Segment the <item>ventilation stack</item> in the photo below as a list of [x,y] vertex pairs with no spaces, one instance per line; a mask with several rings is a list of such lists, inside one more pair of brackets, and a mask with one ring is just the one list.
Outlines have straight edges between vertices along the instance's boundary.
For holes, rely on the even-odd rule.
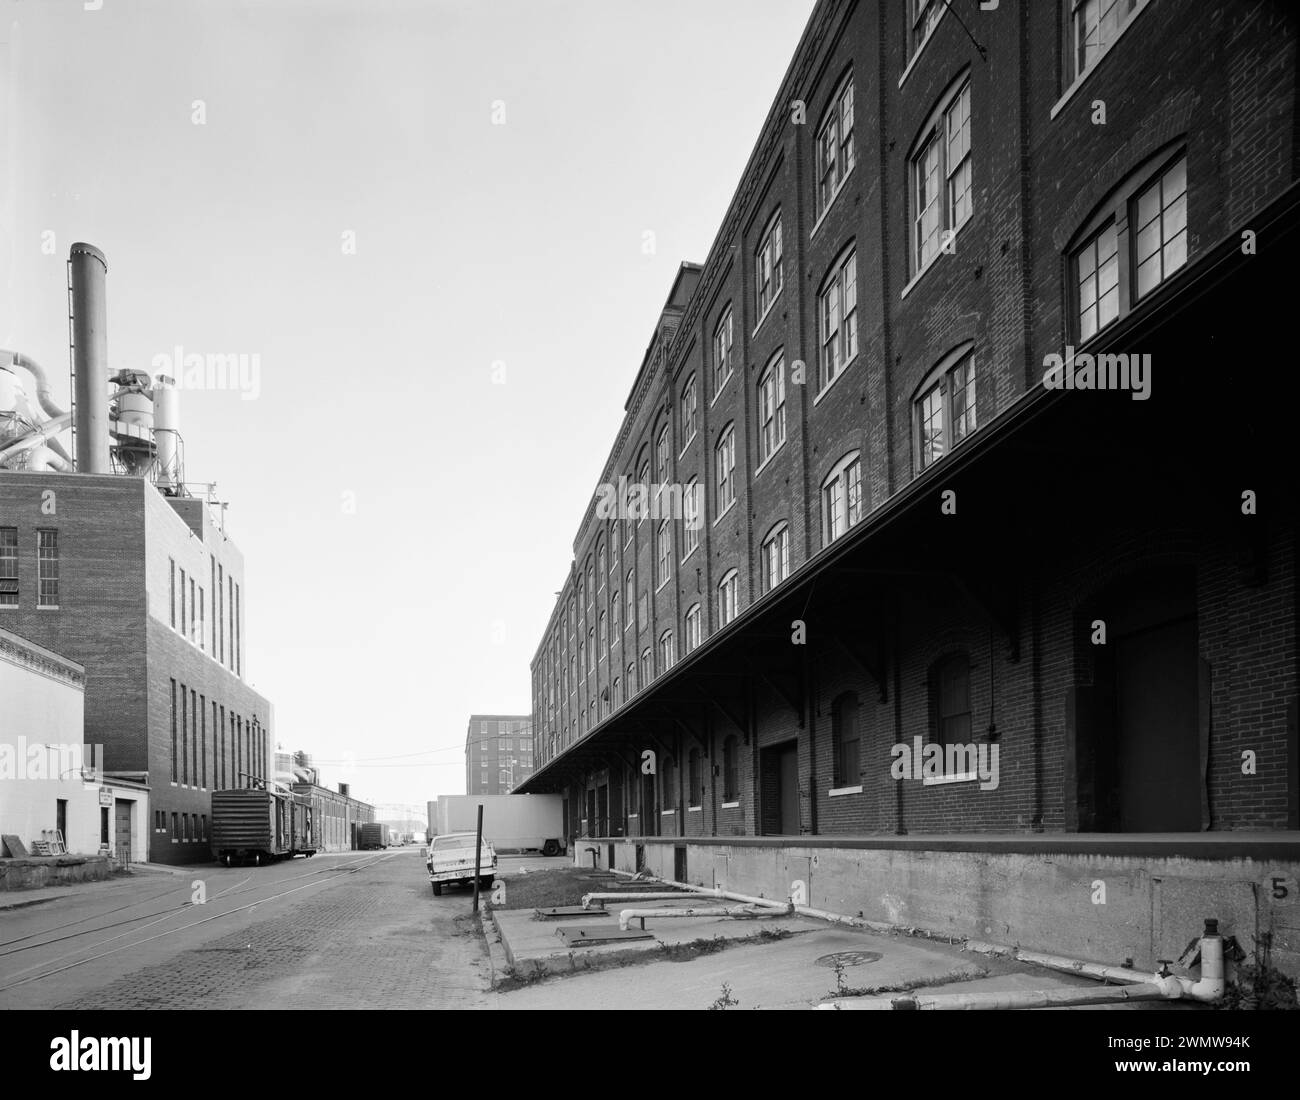
[[71,245],[69,263],[71,320],[76,405],[74,425],[76,444],[75,458],[77,471],[81,473],[110,474],[108,406],[108,377],[106,343],[106,259],[101,251],[89,244],[78,242]]

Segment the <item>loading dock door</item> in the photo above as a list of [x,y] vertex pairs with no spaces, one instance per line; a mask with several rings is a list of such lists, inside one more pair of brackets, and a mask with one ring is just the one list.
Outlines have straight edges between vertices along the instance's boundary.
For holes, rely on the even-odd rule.
[[799,823],[798,776],[798,760],[797,743],[793,742],[779,749],[779,778],[780,834],[785,835],[798,835],[800,831]]
[[119,799],[114,803],[115,815],[115,849],[117,861],[122,864],[130,862],[132,841],[131,820],[131,802]]

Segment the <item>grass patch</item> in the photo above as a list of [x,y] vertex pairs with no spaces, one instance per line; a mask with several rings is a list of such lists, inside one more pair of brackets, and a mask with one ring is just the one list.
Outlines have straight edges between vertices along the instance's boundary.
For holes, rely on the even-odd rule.
[[[590,881],[592,871],[569,867],[553,867],[524,874],[517,874],[502,878],[505,888],[504,903],[493,907],[504,910],[517,910],[579,905],[584,894],[615,888]],[[486,891],[480,896],[490,899],[491,891]]]

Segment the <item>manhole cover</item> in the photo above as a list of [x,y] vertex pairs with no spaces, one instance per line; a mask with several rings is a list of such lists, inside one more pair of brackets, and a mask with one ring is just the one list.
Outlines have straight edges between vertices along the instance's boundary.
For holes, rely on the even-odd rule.
[[859,950],[838,952],[826,955],[817,959],[815,964],[830,968],[860,966],[878,961],[882,956],[880,952]]

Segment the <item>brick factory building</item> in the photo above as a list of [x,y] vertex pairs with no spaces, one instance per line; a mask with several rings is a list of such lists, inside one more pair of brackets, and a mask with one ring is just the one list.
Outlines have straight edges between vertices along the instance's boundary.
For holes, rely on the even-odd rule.
[[466,794],[509,794],[533,772],[534,754],[531,717],[527,715],[470,715],[465,745],[466,761]]
[[244,677],[246,633],[243,558],[202,499],[166,496],[144,478],[50,472],[0,471],[0,576],[17,573],[13,602],[0,608],[0,623],[85,666],[85,741],[103,745],[105,771],[147,774],[151,792],[149,860],[164,863],[204,862],[212,858],[207,844],[212,790],[248,786],[269,776],[272,712],[267,700],[247,686]]
[[822,0],[798,45],[705,264],[682,264],[635,375],[623,421],[573,545],[575,558],[531,666],[537,770],[521,789],[564,792],[579,858],[780,898],[804,889],[810,906],[896,924],[1147,966],[1179,954],[1209,916],[1293,974],[1300,970],[1300,749],[1297,732],[1296,511],[1275,388],[1297,223],[1296,10],[1271,0],[1191,7],[1143,0],[968,5]]

